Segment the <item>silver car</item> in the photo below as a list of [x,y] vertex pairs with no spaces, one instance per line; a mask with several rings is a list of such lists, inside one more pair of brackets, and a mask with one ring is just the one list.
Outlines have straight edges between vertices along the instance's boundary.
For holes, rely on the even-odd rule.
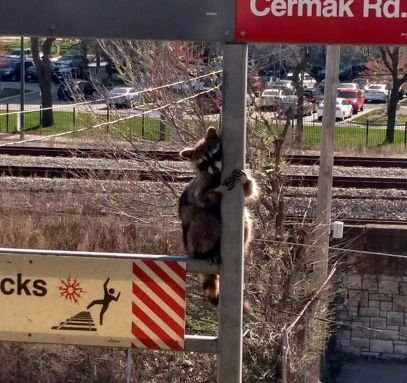
[[135,105],[143,102],[143,97],[141,93],[136,91],[133,87],[114,87],[108,94],[106,102],[107,106],[110,107],[115,106],[113,107],[123,106],[128,108],[132,108]]
[[387,103],[389,99],[389,92],[387,88],[386,84],[373,84],[366,88],[365,93],[365,100],[366,102],[371,101],[379,101]]

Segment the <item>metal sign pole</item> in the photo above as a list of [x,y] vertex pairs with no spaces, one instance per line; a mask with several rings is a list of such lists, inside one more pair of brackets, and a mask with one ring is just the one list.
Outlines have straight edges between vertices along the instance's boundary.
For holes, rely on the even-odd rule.
[[[222,203],[222,229],[221,252],[222,260],[220,278],[219,337],[218,373],[218,382],[239,383],[242,378],[242,326],[243,304],[243,214],[244,198],[242,188],[236,187],[231,193],[227,193]],[[247,44],[225,44],[224,49],[223,94],[223,117],[222,121],[223,157],[223,177],[229,176],[234,169],[243,169],[245,162],[246,132],[246,100],[247,78]]]
[[316,257],[314,269],[315,275],[315,280],[321,283],[327,278],[328,272],[328,259],[331,209],[332,187],[332,177],[334,154],[336,110],[337,84],[339,71],[340,53],[340,46],[327,46],[326,79],[324,101],[324,109],[322,125],[320,163],[318,183],[318,196],[316,212],[315,247],[314,253]]
[[18,116],[20,120],[20,139],[24,139],[25,137],[25,116],[24,112],[25,106],[25,61],[24,42],[24,38],[25,37],[21,36],[20,41],[20,106],[21,114]]

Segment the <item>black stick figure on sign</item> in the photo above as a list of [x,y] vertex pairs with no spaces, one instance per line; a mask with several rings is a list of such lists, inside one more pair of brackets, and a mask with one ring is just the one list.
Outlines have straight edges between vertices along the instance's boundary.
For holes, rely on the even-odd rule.
[[99,300],[93,300],[87,307],[87,309],[90,309],[93,305],[98,304],[102,305],[102,307],[100,313],[100,325],[103,325],[103,316],[105,312],[106,312],[108,308],[110,303],[113,301],[118,301],[121,293],[119,292],[117,296],[114,296],[115,291],[113,288],[107,289],[107,285],[110,279],[108,277],[103,286],[104,288],[104,298]]

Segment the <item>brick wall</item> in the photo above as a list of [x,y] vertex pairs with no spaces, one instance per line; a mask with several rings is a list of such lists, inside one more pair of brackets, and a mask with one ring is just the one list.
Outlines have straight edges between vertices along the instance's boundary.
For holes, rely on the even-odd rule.
[[337,319],[352,326],[342,326],[337,333],[337,347],[341,353],[359,356],[370,356],[386,359],[399,358],[407,358],[407,276],[392,276],[380,274],[365,274],[358,272],[348,272],[343,279],[339,293],[341,303],[337,312]]
[[[342,268],[339,273],[338,288],[338,300],[336,308],[336,319],[351,326],[339,326],[336,335],[336,356],[338,350],[342,354],[364,357],[376,357],[382,359],[407,359],[407,226],[371,225],[360,227],[346,227],[343,242],[334,243],[339,247],[348,247],[351,242],[353,250],[361,250],[366,253],[351,252],[339,253]],[[403,257],[389,257],[379,253],[399,255]]]

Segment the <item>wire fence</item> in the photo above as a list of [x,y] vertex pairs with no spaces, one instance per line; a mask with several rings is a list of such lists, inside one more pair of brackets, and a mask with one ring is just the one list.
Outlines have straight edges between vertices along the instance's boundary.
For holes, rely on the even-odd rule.
[[[387,122],[374,123],[367,121],[363,122],[343,121],[338,121],[335,126],[335,147],[337,150],[342,149],[355,149],[380,147],[385,143]],[[304,118],[303,125],[303,130],[301,144],[305,149],[320,148],[322,123],[315,117]],[[407,149],[407,121],[395,124],[394,133],[394,141],[392,146]],[[297,120],[292,119],[288,137],[289,144],[295,144],[298,131]],[[254,118],[256,130],[261,128],[264,123],[260,119]],[[282,126],[285,121],[272,121],[272,124]]]
[[[122,108],[118,109],[112,108],[105,104],[101,104],[99,101],[74,104],[70,106],[66,104],[52,106],[54,124],[50,127],[46,128],[42,126],[43,113],[47,111],[40,109],[35,105],[27,105],[24,114],[24,131],[29,134],[44,136],[51,134],[55,134],[78,131],[85,127],[89,127],[102,124],[109,130],[109,124],[111,120],[111,126],[120,127],[123,134],[127,139],[138,138],[155,141],[170,140],[173,128],[170,122],[165,119],[165,108],[154,110],[154,106],[141,104],[134,109]],[[335,146],[336,150],[345,149],[352,149],[373,148],[382,146],[386,139],[387,122],[374,123],[370,121],[360,122],[346,121],[337,121],[335,128]],[[306,149],[319,148],[321,141],[321,133],[322,123],[313,115],[303,119],[303,132],[300,146]],[[20,132],[20,114],[12,104],[2,104],[0,108],[0,133],[14,134]],[[407,121],[395,124],[393,147],[407,149]],[[293,118],[289,132],[289,144],[295,144],[298,131],[297,121]],[[206,120],[217,126],[220,124],[220,114],[205,115]],[[264,123],[260,118],[254,117],[255,129],[261,129]],[[285,121],[271,119],[271,123],[282,125]],[[174,107],[173,103],[167,107]]]

